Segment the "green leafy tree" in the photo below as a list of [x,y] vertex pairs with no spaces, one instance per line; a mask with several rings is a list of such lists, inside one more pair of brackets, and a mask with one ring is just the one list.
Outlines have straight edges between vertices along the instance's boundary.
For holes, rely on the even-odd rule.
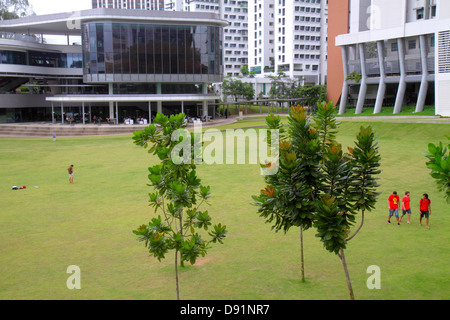
[[[293,227],[299,227],[300,231],[301,273],[302,282],[305,282],[303,232],[312,227],[314,220],[315,200],[320,190],[320,174],[318,163],[321,157],[321,151],[318,130],[311,127],[304,109],[299,106],[291,107],[287,136],[281,131],[279,154],[278,173],[264,177],[268,187],[261,191],[259,196],[253,196],[260,216],[266,219],[266,223],[273,223],[272,229],[288,231]],[[266,120],[269,129],[282,129],[279,116],[275,118],[272,113]]]
[[[154,123],[143,130],[134,132],[133,139],[136,145],[146,148],[150,147],[148,152],[157,156],[162,163],[149,168],[149,186],[153,187],[154,192],[149,194],[149,202],[151,207],[162,213],[153,219],[147,224],[142,225],[132,232],[137,236],[137,240],[144,243],[150,254],[160,261],[165,258],[170,250],[175,251],[175,274],[177,299],[179,299],[178,260],[179,255],[181,265],[185,261],[195,264],[197,258],[205,256],[212,243],[222,243],[227,233],[226,226],[220,224],[212,226],[212,219],[207,210],[201,210],[201,206],[206,203],[210,197],[210,187],[202,185],[197,175],[195,163],[203,159],[198,159],[198,148],[202,147],[200,140],[192,134],[185,130],[184,113],[167,117],[159,112],[154,119]],[[181,158],[189,161],[180,161]],[[183,145],[187,148],[179,148]]]
[[222,84],[222,91],[223,95],[228,96],[232,96],[237,103],[240,99],[249,100],[254,99],[255,91],[251,83],[243,82],[241,80],[225,79]]
[[[438,146],[431,143],[428,146],[428,151],[423,154],[428,160],[425,165],[431,170],[430,175],[434,178],[439,191],[444,192],[447,203],[450,203],[450,143],[446,148],[441,141]],[[450,141],[450,135],[448,138]]]
[[[353,292],[344,253],[347,243],[357,235],[364,222],[364,212],[373,210],[376,200],[377,177],[379,173],[380,159],[374,133],[371,127],[361,128],[354,148],[349,148],[349,153],[344,153],[340,144],[335,141],[338,124],[335,119],[337,112],[331,103],[319,103],[316,115],[310,119],[307,115],[305,109],[298,106],[291,109],[288,127],[288,135],[280,144],[279,170],[276,175],[264,177],[268,186],[259,195],[253,197],[259,207],[258,212],[269,223],[274,223],[273,228],[287,230],[294,226],[300,227],[301,232],[313,226],[318,230],[316,236],[320,238],[327,250],[338,255],[343,263],[351,298],[354,299]],[[361,224],[350,237],[350,232],[355,223],[357,213],[361,213]],[[302,274],[303,272],[303,242],[301,239],[302,253]],[[275,126],[266,120],[269,126]]]
[[[323,168],[323,193],[316,203],[316,217],[315,226],[317,230],[317,235],[324,244],[325,249],[339,256],[343,265],[350,296],[353,301],[354,296],[344,252],[349,241],[354,238],[361,229],[364,223],[364,215],[366,211],[370,211],[374,208],[378,194],[376,190],[378,185],[376,176],[381,173],[379,169],[381,159],[378,150],[373,130],[370,126],[366,128],[362,127],[357,137],[356,145],[353,149],[349,148],[350,153],[343,153],[340,145],[334,142],[324,155]],[[351,236],[349,236],[351,228],[355,222],[355,216],[361,212],[361,224]]]
[[14,19],[25,16],[32,15],[33,11],[30,5],[28,0],[0,0],[0,14],[1,20],[5,20]]

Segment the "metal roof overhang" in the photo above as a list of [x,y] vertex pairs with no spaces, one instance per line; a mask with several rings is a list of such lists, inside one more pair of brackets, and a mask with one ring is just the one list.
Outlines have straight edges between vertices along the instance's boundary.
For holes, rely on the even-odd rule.
[[112,102],[159,102],[157,101],[166,102],[191,101],[212,101],[220,98],[214,95],[192,94],[176,94],[170,95],[166,94],[162,95],[155,94],[153,95],[70,95],[47,97],[45,101],[54,102],[75,102],[79,103],[84,102],[103,102],[107,103]]
[[168,24],[184,24],[188,23],[197,24],[212,24],[224,27],[228,25],[228,22],[220,19],[218,15],[211,13],[204,13],[140,10],[127,10],[119,9],[100,8],[94,9],[35,16],[30,16],[16,19],[0,21],[0,31],[4,31],[16,33],[29,34],[64,35],[81,35],[81,23],[88,21],[108,20],[113,21],[123,21],[163,23]]

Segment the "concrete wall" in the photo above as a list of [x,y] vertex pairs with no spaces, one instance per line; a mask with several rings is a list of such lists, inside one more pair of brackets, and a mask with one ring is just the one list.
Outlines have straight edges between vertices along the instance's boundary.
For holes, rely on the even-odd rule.
[[342,53],[341,48],[335,45],[335,38],[339,35],[348,33],[349,25],[348,15],[349,11],[349,0],[328,0],[328,10],[329,14],[328,19],[328,44],[327,89],[327,97],[328,101],[333,101],[334,105],[336,105],[341,96],[343,80],[344,81],[342,61]]

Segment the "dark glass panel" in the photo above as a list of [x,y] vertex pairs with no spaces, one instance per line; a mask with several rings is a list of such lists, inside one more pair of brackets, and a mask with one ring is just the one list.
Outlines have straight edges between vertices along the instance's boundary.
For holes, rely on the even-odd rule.
[[122,59],[121,44],[120,25],[118,24],[113,24],[113,55],[114,73],[117,74],[121,74],[122,72]]
[[178,41],[179,43],[178,34],[178,27],[176,26],[171,26],[169,30],[170,30],[170,70],[172,74],[177,74],[178,72]]
[[139,73],[141,74],[145,74],[147,73],[146,68],[146,54],[145,29],[145,25],[139,25],[138,28],[138,39],[137,43],[138,47],[138,57],[139,63],[138,61]]
[[161,26],[155,25],[154,28],[154,58],[155,74],[159,74],[163,73],[162,62],[162,33]]
[[129,35],[129,25],[123,24],[120,25],[121,39],[121,43],[122,65],[122,73],[125,74],[130,73],[130,53],[129,40],[130,42]]
[[170,26],[162,26],[161,28],[161,32],[162,52],[161,51],[162,59],[162,73],[165,74],[169,74],[171,73],[170,68]]
[[178,70],[179,74],[185,74],[186,72],[186,35],[187,27],[185,26],[180,26],[178,30]]
[[147,66],[147,74],[151,74],[155,73],[154,54],[154,27],[151,25],[147,25],[145,29],[146,31],[146,42],[147,62],[146,60]]
[[185,37],[186,41],[186,74],[193,74],[194,72],[194,46],[195,48],[194,41],[193,32],[195,31],[195,27],[189,27],[186,31]]
[[130,58],[130,73],[136,74],[139,73],[138,66],[138,46],[137,29],[137,25],[131,25],[129,28]]

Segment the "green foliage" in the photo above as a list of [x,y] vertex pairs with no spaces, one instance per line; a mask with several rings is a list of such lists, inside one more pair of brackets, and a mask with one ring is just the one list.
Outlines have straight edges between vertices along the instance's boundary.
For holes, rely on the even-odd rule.
[[315,128],[319,131],[319,136],[323,149],[326,145],[330,145],[330,143],[336,139],[337,128],[339,124],[336,120],[337,113],[337,109],[334,107],[332,102],[327,103],[325,102],[319,102],[317,110],[316,115],[313,119]]
[[255,95],[255,91],[251,83],[243,82],[241,80],[225,79],[222,84],[222,92],[224,96],[233,96],[236,102],[240,99],[249,100],[253,99]]
[[[327,89],[326,85],[307,85],[303,86],[300,86],[296,88],[296,96],[301,98],[304,99],[303,104],[306,106],[315,106],[320,103],[325,103],[327,99]],[[330,104],[332,105],[331,101]]]
[[317,232],[316,236],[320,238],[324,245],[325,249],[336,254],[338,254],[341,249],[345,249],[347,242],[345,241],[348,231],[348,224],[344,214],[340,210],[338,203],[335,197],[325,194],[316,202],[317,218],[316,222]]
[[346,80],[353,80],[358,83],[362,78],[361,74],[359,74],[354,71],[352,72],[347,76]]
[[[211,229],[212,219],[208,212],[199,210],[200,206],[210,198],[210,187],[201,185],[201,180],[196,176],[195,152],[191,152],[190,157],[191,162],[177,165],[173,160],[175,147],[186,139],[190,139],[191,147],[195,142],[195,136],[188,132],[184,135],[174,135],[176,130],[185,129],[184,114],[173,115],[169,117],[160,113],[154,118],[154,123],[143,130],[134,132],[133,139],[136,145],[146,148],[160,159],[161,163],[149,168],[148,183],[156,192],[149,193],[149,205],[154,208],[156,212],[160,210],[163,214],[163,219],[160,215],[149,223],[133,231],[138,241],[143,242],[149,253],[160,261],[165,258],[167,253],[171,250],[175,250],[176,254],[180,253],[181,261],[187,261],[194,265],[198,257],[205,257],[211,243],[221,242],[222,244],[227,232],[226,226],[216,225]],[[209,231],[206,235],[200,231]],[[197,147],[201,147],[201,143],[197,143]]]
[[[288,120],[288,135],[280,143],[278,174],[264,177],[267,187],[261,191],[259,196],[253,196],[260,216],[273,225],[273,229],[286,231],[295,225],[305,230],[313,226],[317,229],[316,237],[320,238],[326,250],[339,255],[343,263],[352,300],[353,295],[344,255],[347,243],[361,228],[362,224],[353,236],[347,237],[355,220],[355,215],[359,212],[371,211],[375,207],[378,185],[375,177],[379,174],[380,158],[372,127],[361,127],[357,137],[356,146],[349,149],[349,153],[343,153],[341,145],[335,141],[338,124],[335,119],[337,112],[331,103],[319,103],[317,112],[311,120],[307,115],[305,109],[299,106],[292,107]],[[265,118],[269,128],[280,128],[279,120],[272,116]]]
[[0,0],[0,14],[1,20],[5,20],[14,19],[34,14],[32,10],[28,0]]
[[[431,171],[430,175],[434,178],[439,191],[444,192],[447,203],[450,203],[450,143],[446,148],[441,141],[438,146],[431,143],[428,146],[428,152],[422,153],[428,160],[426,163],[426,165]],[[450,136],[448,138],[450,141]]]

